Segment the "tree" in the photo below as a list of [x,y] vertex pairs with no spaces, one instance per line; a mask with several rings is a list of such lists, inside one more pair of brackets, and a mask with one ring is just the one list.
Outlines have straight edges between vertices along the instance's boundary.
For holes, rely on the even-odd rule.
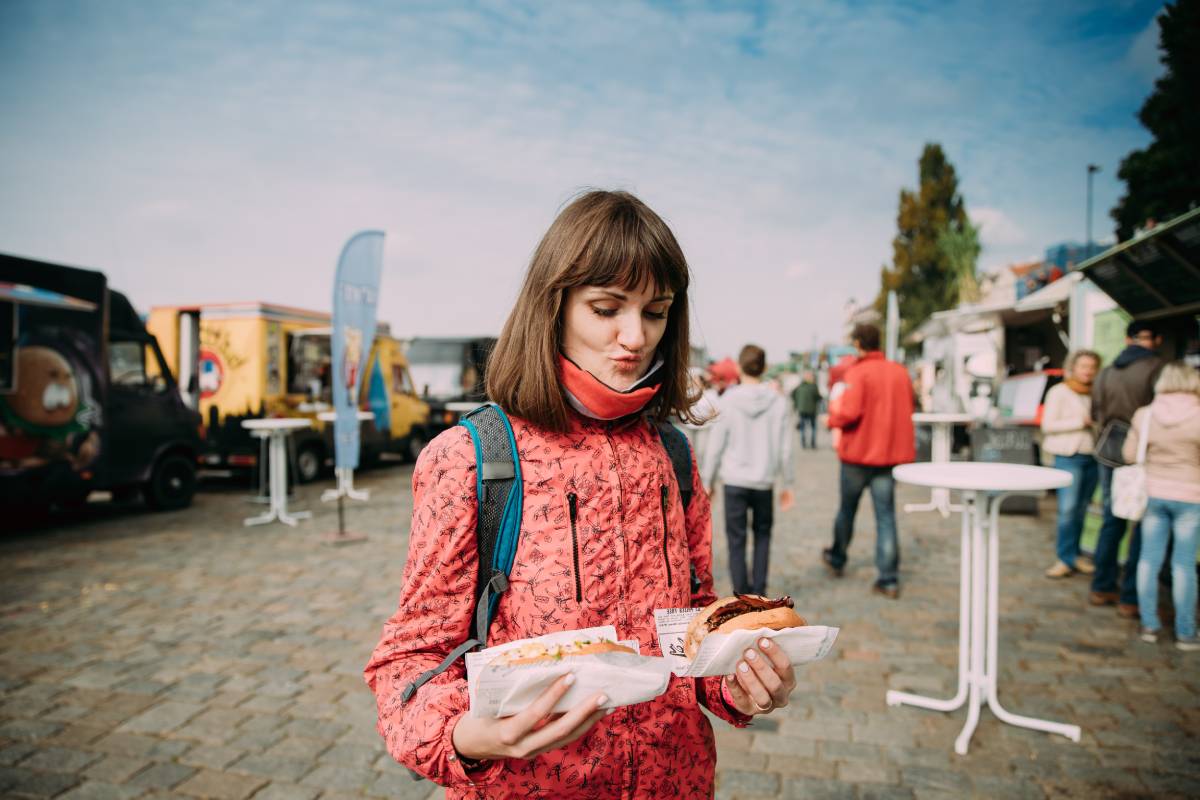
[[1167,71],[1156,81],[1155,89],[1142,106],[1138,118],[1155,138],[1146,149],[1131,151],[1121,163],[1117,176],[1126,183],[1126,193],[1110,213],[1116,223],[1118,240],[1128,240],[1147,220],[1166,221],[1200,204],[1200,91],[1200,0],[1179,0],[1166,5],[1159,18],[1161,60]]
[[949,228],[941,233],[938,238],[938,246],[957,278],[958,286],[958,303],[977,303],[982,299],[976,273],[976,266],[981,247],[978,237],[978,229],[967,220],[960,229]]
[[[919,189],[915,192],[903,188],[900,193],[897,234],[893,241],[893,264],[890,269],[885,265],[881,272],[881,291],[875,305],[881,314],[885,313],[887,292],[893,290],[897,291],[901,321],[901,339],[935,312],[953,307],[958,301],[960,276],[963,270],[961,263],[955,263],[940,241],[943,234],[962,235],[969,224],[963,201],[958,192],[956,172],[937,143],[927,143],[919,161]],[[972,257],[971,274],[975,270]]]

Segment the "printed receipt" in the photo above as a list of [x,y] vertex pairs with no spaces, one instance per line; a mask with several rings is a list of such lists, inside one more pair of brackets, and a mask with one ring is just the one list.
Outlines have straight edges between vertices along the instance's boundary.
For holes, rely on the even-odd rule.
[[769,638],[787,654],[792,665],[802,665],[823,659],[832,648],[840,629],[826,626],[806,626],[779,631],[768,629],[734,631],[729,634],[710,634],[704,638],[695,659],[691,661],[686,658],[683,642],[689,622],[701,609],[686,608],[682,609],[658,609],[654,612],[659,643],[664,656],[672,665],[674,674],[681,677],[705,677],[732,674],[746,650],[755,646],[759,638]]

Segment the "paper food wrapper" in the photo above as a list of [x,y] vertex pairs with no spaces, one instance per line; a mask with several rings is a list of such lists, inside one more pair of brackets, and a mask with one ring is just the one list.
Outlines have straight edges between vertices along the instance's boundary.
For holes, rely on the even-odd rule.
[[830,652],[839,632],[838,628],[823,626],[805,626],[778,631],[770,629],[738,630],[728,634],[711,633],[704,638],[695,659],[690,661],[686,658],[683,643],[688,623],[703,609],[688,608],[684,609],[659,609],[654,612],[661,649],[677,676],[696,678],[732,674],[746,650],[755,647],[759,638],[768,638],[788,655],[791,665],[796,666],[821,660]]
[[[602,708],[614,708],[649,701],[666,691],[672,672],[672,664],[668,659],[624,653],[606,653],[570,657],[548,663],[493,667],[489,662],[505,651],[533,641],[554,644],[566,643],[578,638],[618,640],[613,625],[579,630],[561,632],[508,643],[465,655],[471,715],[475,717],[504,717],[523,711],[558,678],[572,672],[577,679],[553,709],[563,713],[601,691],[609,698]],[[623,641],[619,643],[641,652],[637,642]]]

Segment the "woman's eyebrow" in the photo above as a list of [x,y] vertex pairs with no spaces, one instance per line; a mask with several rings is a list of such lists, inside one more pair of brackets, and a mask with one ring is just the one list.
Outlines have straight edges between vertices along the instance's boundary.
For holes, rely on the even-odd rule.
[[[626,295],[616,291],[605,289],[600,289],[599,292],[621,302],[625,302],[629,299]],[[673,300],[673,294],[666,294],[657,296],[650,300],[651,303],[660,302],[664,302]]]

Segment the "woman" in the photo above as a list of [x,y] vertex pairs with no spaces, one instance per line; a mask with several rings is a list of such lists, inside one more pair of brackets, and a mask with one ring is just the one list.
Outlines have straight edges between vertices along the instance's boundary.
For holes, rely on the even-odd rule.
[[1196,634],[1196,565],[1197,543],[1200,538],[1200,373],[1183,362],[1173,362],[1164,367],[1154,387],[1155,396],[1150,405],[1140,408],[1134,415],[1121,453],[1128,464],[1136,461],[1142,432],[1148,424],[1147,444],[1144,463],[1148,504],[1141,522],[1142,546],[1136,574],[1142,640],[1156,643],[1161,624],[1158,611],[1158,577],[1169,543],[1173,543],[1171,572],[1175,619],[1176,647],[1182,651],[1200,651],[1200,639]]
[[[491,628],[491,644],[583,627],[614,625],[621,640],[637,639],[643,654],[659,655],[653,612],[658,608],[705,605],[713,600],[710,505],[693,462],[693,498],[685,513],[670,461],[647,418],[694,420],[687,391],[688,329],[688,266],[672,232],[657,215],[633,196],[620,192],[589,192],[561,211],[534,253],[525,281],[488,365],[487,392],[509,415],[515,431],[524,488],[522,531],[516,559]],[[377,699],[380,731],[397,761],[447,787],[450,798],[712,796],[715,766],[714,737],[700,706],[738,727],[787,703],[796,679],[786,659],[766,640],[745,653],[734,676],[672,680],[665,693],[651,702],[605,712],[606,697],[595,695],[561,716],[547,713],[570,686],[565,675],[526,711],[504,719],[469,718],[466,683],[461,662],[420,688],[406,703],[400,697],[406,685],[468,638],[477,571],[475,450],[466,431],[458,427],[442,433],[424,450],[413,475],[414,504],[409,551],[399,605],[365,671]],[[689,561],[699,579],[699,590],[690,589]]]
[[1098,466],[1093,456],[1094,444],[1093,422],[1090,415],[1092,385],[1100,365],[1100,356],[1091,350],[1079,350],[1068,359],[1065,380],[1050,389],[1046,396],[1041,427],[1043,434],[1042,449],[1054,456],[1054,467],[1070,472],[1073,478],[1072,485],[1058,490],[1057,561],[1045,573],[1048,578],[1063,578],[1078,573],[1091,574],[1094,570],[1090,563],[1079,561],[1079,543],[1088,506],[1098,483]]

